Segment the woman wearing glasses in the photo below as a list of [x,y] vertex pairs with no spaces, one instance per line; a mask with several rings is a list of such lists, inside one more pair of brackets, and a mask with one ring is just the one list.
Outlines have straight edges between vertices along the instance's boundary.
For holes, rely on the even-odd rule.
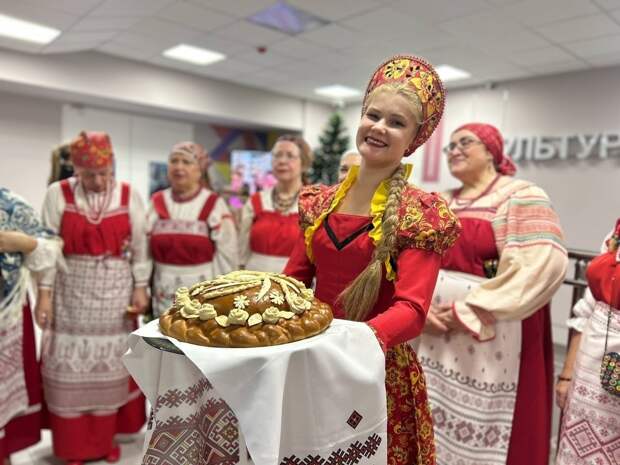
[[284,269],[294,245],[299,238],[298,212],[297,203],[299,192],[303,184],[303,175],[312,165],[313,155],[308,144],[303,138],[293,135],[283,135],[278,138],[272,150],[272,169],[277,182],[273,188],[258,192],[251,196],[242,211],[240,233],[240,262],[245,269],[280,273]]
[[503,152],[503,137],[494,126],[476,123],[462,126],[452,133],[449,144],[445,149],[451,174],[462,183],[461,187],[446,194],[449,205],[462,223],[463,231],[455,246],[443,255],[442,268],[418,353],[426,375],[436,434],[438,464],[525,464],[539,465],[548,464],[551,422],[553,362],[549,302],[564,277],[567,261],[560,224],[548,198],[543,190],[529,182],[512,178],[517,168]]

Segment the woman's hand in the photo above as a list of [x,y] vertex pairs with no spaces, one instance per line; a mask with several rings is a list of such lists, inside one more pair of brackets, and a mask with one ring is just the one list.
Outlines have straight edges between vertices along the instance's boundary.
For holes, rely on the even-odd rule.
[[570,377],[560,377],[556,383],[555,389],[556,397],[556,403],[560,409],[564,409],[570,385]]
[[38,291],[37,300],[35,308],[35,320],[38,326],[42,329],[50,327],[52,321],[53,313],[53,308],[52,295],[51,290],[47,289],[39,289]]
[[451,331],[459,331],[464,332],[468,330],[456,317],[454,313],[452,303],[448,304],[441,304],[436,306],[437,311],[436,316],[441,323]]
[[580,345],[582,336],[582,333],[571,329],[569,344],[563,368],[555,386],[556,396],[556,403],[560,409],[564,409],[566,402],[568,392],[574,370],[575,362]]
[[137,315],[142,314],[146,311],[149,301],[148,296],[146,291],[146,287],[135,287],[132,294],[131,303],[127,310],[128,313]]
[[37,240],[28,235],[19,231],[0,231],[0,253],[15,253],[20,252],[26,254],[31,253],[37,246]]
[[431,305],[427,314],[425,325],[423,329],[423,333],[430,334],[435,336],[439,336],[447,333],[451,330],[438,318],[437,313],[438,315],[439,311],[438,307]]

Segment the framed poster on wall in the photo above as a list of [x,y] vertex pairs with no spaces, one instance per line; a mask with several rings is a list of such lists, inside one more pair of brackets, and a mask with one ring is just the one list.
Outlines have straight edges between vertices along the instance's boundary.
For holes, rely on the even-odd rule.
[[151,161],[149,164],[149,198],[156,192],[165,189],[170,186],[169,181],[167,175],[167,163],[163,162],[155,162]]

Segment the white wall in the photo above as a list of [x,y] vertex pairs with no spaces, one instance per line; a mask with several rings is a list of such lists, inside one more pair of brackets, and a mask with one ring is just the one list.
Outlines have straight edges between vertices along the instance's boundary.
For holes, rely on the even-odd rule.
[[0,90],[29,93],[45,97],[114,108],[127,111],[153,112],[174,119],[212,121],[234,125],[242,125],[267,128],[278,128],[299,131],[303,130],[303,100],[295,98],[164,68],[114,57],[94,52],[47,55],[39,55],[0,50]]
[[[499,127],[505,137],[541,135],[555,136],[597,133],[603,131],[620,132],[620,68],[606,68],[588,71],[516,81],[499,84],[493,89],[478,88],[448,91],[445,124],[444,144],[448,142],[450,132],[459,125],[473,121],[489,122]],[[534,182],[544,188],[549,195],[560,217],[568,247],[597,250],[603,238],[620,216],[620,156],[604,160],[586,159],[520,164],[517,176]],[[564,286],[553,303],[554,340],[562,344],[566,339],[565,321],[570,305],[570,289]],[[458,184],[449,174],[444,156],[442,158],[441,175],[438,183],[422,183],[414,175],[414,180],[427,190],[441,191]],[[351,105],[346,108],[347,120],[354,121],[359,115],[359,105]],[[414,165],[421,164],[421,148],[412,156]],[[419,176],[421,165],[413,172]]]
[[52,148],[61,141],[61,105],[52,101],[15,95],[0,93],[0,186],[6,187],[23,196],[34,207],[38,210],[42,203],[47,185],[47,181],[50,171],[50,156]]

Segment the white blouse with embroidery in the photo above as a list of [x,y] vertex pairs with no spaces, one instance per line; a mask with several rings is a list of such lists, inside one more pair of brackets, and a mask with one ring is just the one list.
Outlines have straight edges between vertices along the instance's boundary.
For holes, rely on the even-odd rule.
[[[138,193],[135,189],[130,189],[129,214],[131,225],[130,260],[134,282],[134,286],[139,287],[146,286],[150,278],[151,270],[151,264],[148,258],[146,228],[146,216],[143,202]],[[66,204],[60,182],[56,182],[49,186],[44,201],[42,212],[43,223],[57,234],[59,233],[63,214]],[[85,193],[84,189],[78,183],[76,177],[71,177],[69,182],[73,190],[77,207],[83,211],[88,211],[88,204],[97,205],[102,202],[106,194],[91,192]],[[115,181],[107,211],[118,209],[121,204],[121,190],[119,181]],[[56,269],[52,269],[41,274],[40,287],[45,288],[52,288],[54,284]]]

